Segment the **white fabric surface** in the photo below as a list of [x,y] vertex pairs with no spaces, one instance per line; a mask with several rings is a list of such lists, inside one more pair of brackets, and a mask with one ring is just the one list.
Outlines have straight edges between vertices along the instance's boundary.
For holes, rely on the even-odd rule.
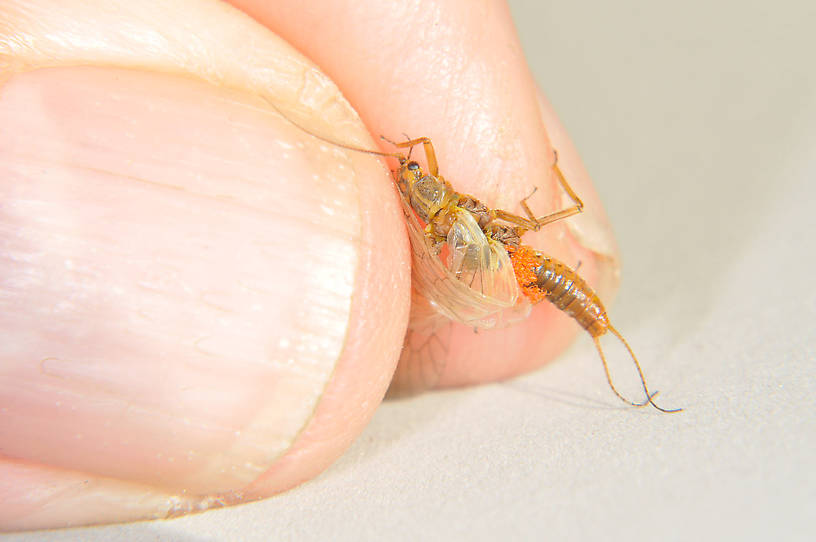
[[8,540],[415,540],[483,539],[628,540],[816,540],[812,514],[816,507],[816,422],[813,391],[816,354],[816,241],[816,78],[814,67],[816,9],[811,2],[787,0],[773,4],[752,2],[533,2],[511,2],[533,70],[576,142],[608,208],[624,254],[623,287],[610,313],[636,350],[664,405],[687,408],[676,416],[624,407],[610,394],[589,338],[584,337],[559,361],[536,373],[512,382],[385,403],[350,451],[318,479],[274,499],[170,521],[7,536]]

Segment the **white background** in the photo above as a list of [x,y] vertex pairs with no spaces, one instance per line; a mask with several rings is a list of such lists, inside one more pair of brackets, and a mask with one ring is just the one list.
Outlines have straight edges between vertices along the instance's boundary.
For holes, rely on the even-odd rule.
[[622,247],[623,286],[611,314],[638,352],[652,384],[667,406],[682,405],[687,411],[676,416],[623,407],[609,393],[590,341],[584,337],[559,362],[517,381],[385,403],[350,451],[318,479],[274,499],[176,520],[9,536],[8,540],[360,540],[538,539],[567,540],[816,540],[813,514],[816,509],[816,402],[813,397],[816,354],[816,217],[816,4],[807,1],[549,2],[511,1],[527,55],[538,80],[564,121],[599,188]]

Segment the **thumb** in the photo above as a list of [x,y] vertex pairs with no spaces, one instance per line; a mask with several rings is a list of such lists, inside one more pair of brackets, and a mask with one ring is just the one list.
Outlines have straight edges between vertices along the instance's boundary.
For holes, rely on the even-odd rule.
[[70,6],[41,1],[0,13],[0,48],[5,82],[0,92],[0,255],[0,454],[0,529],[38,528],[162,516],[242,499],[245,489],[289,453],[299,461],[284,460],[254,496],[280,491],[314,475],[340,454],[370,418],[392,375],[407,318],[408,266],[399,211],[384,167],[367,155],[350,156],[312,138],[275,113],[257,94],[268,91],[280,108],[298,112],[300,121],[346,142],[367,136],[333,85],[295,51],[238,12],[217,3],[191,1],[137,5],[85,2]]

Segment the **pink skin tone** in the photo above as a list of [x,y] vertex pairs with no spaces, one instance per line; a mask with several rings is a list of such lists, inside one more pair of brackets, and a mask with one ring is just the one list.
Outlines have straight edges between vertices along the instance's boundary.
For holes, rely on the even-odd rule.
[[[539,187],[529,204],[545,214],[566,204],[549,171],[555,147],[563,171],[587,205],[584,215],[525,237],[525,242],[569,262],[582,261],[581,273],[608,298],[617,282],[616,249],[600,205],[571,143],[527,71],[506,6],[490,1],[477,10],[465,1],[375,2],[234,2],[259,22],[227,6],[203,0],[187,0],[168,7],[163,3],[121,3],[10,2],[0,13],[0,125],[14,129],[0,131],[0,317],[4,331],[0,375],[0,530],[17,530],[163,517],[272,495],[316,476],[345,450],[381,402],[399,360],[402,371],[421,360],[402,346],[409,317],[410,251],[391,178],[381,159],[324,145],[287,122],[259,96],[264,94],[310,129],[338,141],[391,151],[375,137],[430,136],[434,141],[443,175],[456,187],[498,207],[518,210],[518,201]],[[441,387],[489,382],[529,371],[555,357],[573,339],[578,327],[544,303],[525,321],[508,329],[479,332],[454,323],[444,333],[447,341]],[[273,31],[321,67],[360,114],[360,123],[328,79]]]

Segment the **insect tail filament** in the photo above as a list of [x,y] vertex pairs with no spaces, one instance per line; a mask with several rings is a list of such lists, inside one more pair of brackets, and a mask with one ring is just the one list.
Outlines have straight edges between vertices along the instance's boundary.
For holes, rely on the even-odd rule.
[[623,402],[636,407],[641,407],[649,404],[659,411],[666,413],[681,412],[683,408],[669,409],[664,409],[656,404],[653,399],[659,392],[649,392],[642,369],[633,351],[623,336],[611,325],[607,323],[607,329],[620,340],[628,352],[634,364],[639,376],[646,398],[643,402],[633,402],[622,395],[616,388],[613,383],[604,352],[600,344],[600,336],[592,336],[593,340],[601,358],[607,381],[611,389]]

